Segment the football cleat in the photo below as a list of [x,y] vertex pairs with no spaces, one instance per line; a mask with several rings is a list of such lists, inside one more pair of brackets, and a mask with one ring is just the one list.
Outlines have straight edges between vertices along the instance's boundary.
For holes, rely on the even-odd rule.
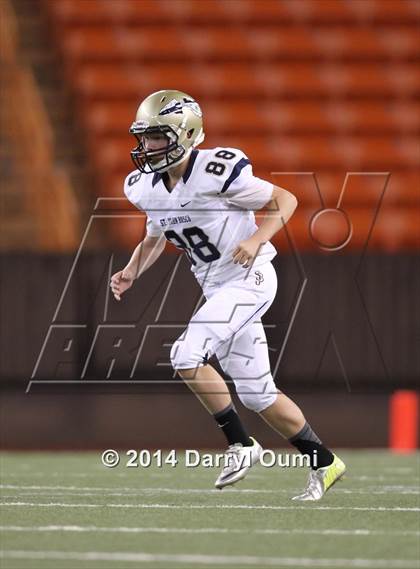
[[331,465],[315,470],[310,471],[306,489],[302,494],[293,497],[293,500],[308,501],[313,501],[320,500],[329,488],[343,476],[346,470],[346,467],[344,463],[338,456],[334,455],[334,459]]
[[232,485],[244,478],[252,466],[259,462],[259,458],[262,451],[261,445],[252,437],[249,438],[253,441],[253,446],[244,446],[240,443],[230,445],[224,456],[224,466],[220,474],[215,483],[216,488],[221,489],[228,485]]

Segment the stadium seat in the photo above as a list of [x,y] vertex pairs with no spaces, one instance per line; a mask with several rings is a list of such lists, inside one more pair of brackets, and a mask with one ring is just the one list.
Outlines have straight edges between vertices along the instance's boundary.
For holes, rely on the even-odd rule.
[[[414,171],[392,173],[389,177],[385,174],[353,174],[348,177],[342,202],[343,207],[361,207],[376,206],[383,192],[382,202],[383,206],[395,206],[399,208],[415,208],[420,206],[420,174]],[[297,196],[300,207],[320,207],[321,203],[313,173],[287,173],[268,176],[269,180],[274,184],[289,190]],[[316,179],[325,207],[336,207],[346,178],[345,171],[333,173],[326,171],[317,171]],[[127,163],[127,169],[104,177],[100,188],[104,196],[115,197],[122,197],[124,177],[135,167],[131,163]],[[384,192],[385,183],[388,179],[387,185]]]
[[[360,133],[381,134],[416,133],[420,128],[420,105],[412,101],[394,103],[382,102],[360,102],[347,101],[326,103],[315,101],[287,101],[263,102],[257,106],[250,101],[218,101],[202,99],[201,104],[205,119],[205,130],[220,133],[228,132],[238,134],[254,133],[262,130],[268,133],[335,133]],[[83,121],[95,135],[103,135],[120,134],[126,131],[134,118],[138,103],[137,99],[105,100],[92,105],[88,103],[81,105]]]
[[[392,208],[380,212],[376,219],[372,208],[346,209],[347,215],[351,222],[352,230],[350,239],[341,250],[340,245],[344,244],[347,233],[345,224],[340,221],[340,216],[337,216],[337,224],[331,221],[335,218],[331,215],[325,224],[319,227],[315,223],[312,235],[310,230],[312,218],[317,211],[313,209],[298,210],[291,220],[288,225],[288,231],[295,246],[300,250],[317,250],[332,254],[337,250],[355,251],[362,250],[365,246],[370,251],[383,250],[389,252],[394,252],[398,250],[418,248],[420,244],[418,217],[417,213],[409,210]],[[280,232],[274,240],[275,245],[284,252],[285,235]]]
[[414,58],[419,54],[417,30],[395,28],[388,30],[355,29],[343,27],[309,30],[305,27],[273,27],[253,28],[252,32],[244,28],[232,28],[227,35],[225,29],[208,27],[190,30],[174,25],[141,30],[135,27],[122,30],[108,26],[76,27],[66,28],[63,33],[62,46],[69,58],[80,61],[97,61],[128,60],[139,63],[150,61],[178,61],[186,55],[191,60],[246,60],[252,59],[277,60],[287,60],[296,59],[315,60],[321,57],[325,60],[348,59],[353,60],[369,58],[381,59],[391,56],[393,60],[401,58]]
[[[396,219],[403,219],[418,203],[418,143],[416,137],[420,124],[420,108],[415,99],[420,93],[420,72],[417,66],[419,3],[408,0],[281,0],[243,0],[239,2],[220,0],[122,0],[105,2],[98,0],[44,0],[64,63],[66,75],[72,86],[98,182],[98,194],[105,196],[121,195],[123,177],[133,168],[129,153],[135,141],[127,134],[140,100],[151,92],[170,87],[185,91],[198,99],[204,112],[206,138],[204,147],[231,146],[243,149],[253,161],[255,174],[295,191],[301,206],[293,221],[302,247],[315,247],[307,235],[307,212],[320,206],[312,174],[316,173],[325,206],[335,207],[347,172],[362,172],[362,176],[350,176],[343,200],[345,208],[354,208],[357,224],[365,228],[371,208],[377,205],[379,187],[390,173],[382,205],[397,211]],[[415,239],[408,238],[396,220],[392,239],[381,238],[381,226],[376,227],[372,243],[377,247],[412,246]],[[355,233],[348,248],[364,246]],[[414,227],[408,216],[407,228]]]
[[106,98],[135,98],[139,100],[144,96],[165,86],[177,85],[178,89],[190,92],[198,98],[202,96],[223,97],[255,98],[262,100],[277,97],[305,97],[309,98],[335,96],[350,97],[362,96],[383,98],[401,94],[412,97],[420,93],[420,72],[416,64],[407,64],[386,68],[373,64],[316,65],[302,64],[277,64],[258,65],[234,64],[214,65],[210,64],[191,66],[187,74],[183,65],[133,65],[115,66],[111,63],[71,65],[69,76],[81,96],[99,100]]
[[411,24],[419,14],[418,3],[411,0],[369,0],[353,0],[349,2],[338,2],[334,0],[307,0],[303,3],[292,0],[260,0],[256,3],[252,0],[243,0],[239,3],[220,0],[176,0],[176,10],[173,2],[165,0],[143,0],[139,2],[131,0],[120,0],[116,2],[103,2],[99,0],[43,0],[57,23],[66,25],[73,24],[79,25],[108,23],[115,24],[140,24],[144,25],[159,24],[168,19],[181,23],[192,24],[238,22],[245,24],[268,23],[281,23],[334,24],[370,23],[381,24]]
[[[344,187],[341,203],[342,207],[358,207],[377,206],[381,198],[383,206],[410,207],[420,207],[420,173],[413,171],[394,172],[389,175],[385,173],[355,173],[346,175],[345,171],[334,173],[328,170],[314,173],[276,174],[269,178],[275,184],[290,190],[297,196],[300,206],[320,206],[321,200],[325,207],[336,207]],[[116,190],[119,176],[115,176],[114,182]]]
[[[340,169],[346,171],[377,169],[384,171],[401,168],[415,168],[418,163],[418,139],[406,137],[397,142],[383,137],[371,137],[367,139],[363,137],[286,136],[266,137],[225,135],[222,146],[242,149],[252,160],[258,168],[274,172],[296,170],[300,171],[334,169]],[[96,137],[92,138],[92,150],[96,157],[98,167],[105,168],[109,171],[122,170],[129,160],[129,152],[135,141],[124,132],[122,136],[104,139],[99,145]],[[216,135],[207,136],[205,147],[220,146],[220,138]]]

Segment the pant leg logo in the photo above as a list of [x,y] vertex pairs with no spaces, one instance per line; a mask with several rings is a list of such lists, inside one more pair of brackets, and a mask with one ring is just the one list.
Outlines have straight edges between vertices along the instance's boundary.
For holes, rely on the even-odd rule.
[[259,285],[264,281],[264,277],[262,273],[259,271],[255,271],[254,273],[256,278],[255,280],[255,284],[258,285]]

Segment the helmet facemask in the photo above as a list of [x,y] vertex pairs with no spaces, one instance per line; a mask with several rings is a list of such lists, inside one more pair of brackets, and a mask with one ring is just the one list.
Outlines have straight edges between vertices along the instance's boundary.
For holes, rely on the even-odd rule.
[[[187,151],[178,141],[178,135],[172,127],[168,125],[164,125],[151,127],[143,127],[135,122],[130,129],[130,133],[137,138],[138,146],[131,151],[131,157],[136,167],[140,172],[145,173],[165,172],[166,171],[180,162],[184,159]],[[164,147],[153,150],[147,150],[144,145],[143,136],[158,134],[163,135],[167,143]]]

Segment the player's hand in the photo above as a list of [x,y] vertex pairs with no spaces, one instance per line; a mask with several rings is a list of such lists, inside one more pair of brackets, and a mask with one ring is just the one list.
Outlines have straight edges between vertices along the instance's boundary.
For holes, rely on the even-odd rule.
[[233,252],[233,261],[235,264],[240,263],[244,268],[248,268],[253,262],[258,253],[261,246],[261,242],[251,237],[251,238],[240,242]]
[[110,286],[115,299],[119,302],[121,299],[121,295],[127,290],[131,287],[135,279],[134,271],[128,268],[123,269],[123,270],[116,273],[111,277]]

